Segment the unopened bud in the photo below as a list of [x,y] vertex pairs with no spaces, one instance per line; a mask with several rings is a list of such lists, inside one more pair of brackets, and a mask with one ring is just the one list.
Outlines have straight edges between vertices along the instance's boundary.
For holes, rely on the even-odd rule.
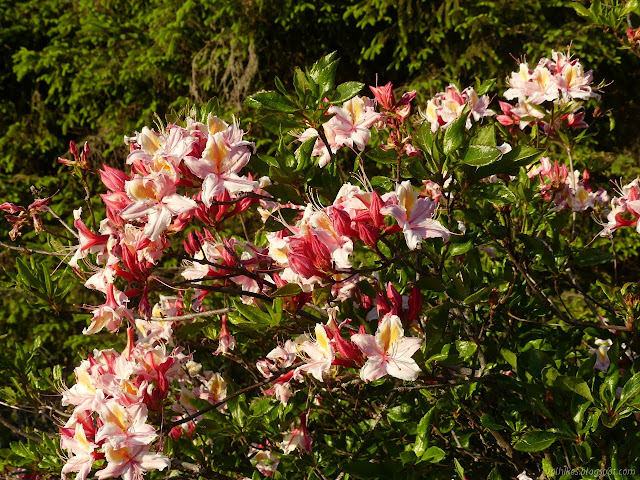
[[73,156],[77,159],[77,157],[78,153],[76,144],[74,141],[70,141],[69,144],[70,151]]

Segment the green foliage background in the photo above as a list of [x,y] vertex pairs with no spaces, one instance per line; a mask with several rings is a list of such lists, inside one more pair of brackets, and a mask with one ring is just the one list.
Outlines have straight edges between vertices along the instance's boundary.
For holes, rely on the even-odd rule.
[[188,101],[201,103],[215,96],[233,112],[240,108],[243,96],[268,86],[275,75],[287,82],[296,66],[307,65],[329,51],[336,50],[342,59],[340,75],[346,78],[418,88],[421,102],[450,82],[469,84],[476,77],[501,79],[516,64],[512,57],[526,55],[532,59],[569,45],[587,67],[595,70],[597,79],[612,82],[607,92],[626,94],[604,96],[603,111],[612,108],[620,127],[615,135],[600,135],[599,142],[606,149],[636,148],[635,126],[629,120],[637,111],[638,59],[627,53],[613,35],[579,15],[563,0],[536,0],[530,2],[451,0],[384,0],[308,2],[301,1],[247,0],[184,1],[152,0],[148,2],[125,1],[55,0],[10,2],[2,0],[0,18],[0,165],[3,173],[52,173],[55,158],[66,150],[67,141],[89,139],[95,150],[115,162],[122,150],[122,135],[144,125],[155,111],[162,116],[173,109],[180,110]]

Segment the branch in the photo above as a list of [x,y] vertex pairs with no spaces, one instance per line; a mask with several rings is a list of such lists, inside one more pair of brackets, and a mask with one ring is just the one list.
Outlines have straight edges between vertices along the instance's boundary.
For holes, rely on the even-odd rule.
[[63,221],[61,217],[56,214],[50,207],[47,207],[47,211],[68,231],[76,238],[80,238],[79,237],[78,233],[71,228],[67,223]]
[[30,254],[40,254],[52,256],[68,256],[68,251],[67,253],[59,252],[55,252],[40,250],[30,249],[23,246],[12,246],[0,241],[0,246],[5,248],[23,253]]
[[0,415],[0,423],[13,432],[23,437],[34,441],[38,443],[42,443],[42,439],[38,437],[22,431],[20,429],[6,421]]
[[182,461],[177,459],[171,459],[171,469],[175,469],[196,474],[200,477],[202,477],[213,480],[233,480],[233,477],[217,472],[211,471],[209,468],[191,463]]
[[181,418],[173,422],[166,426],[166,429],[169,430],[184,423],[191,421],[206,413],[215,409],[225,404],[234,398],[268,384],[276,380],[287,373],[303,365],[303,362],[299,362],[291,366],[280,370],[276,372],[270,377],[262,381],[237,391],[220,401],[190,415]]
[[582,322],[574,320],[566,319],[562,319],[568,324],[549,323],[545,323],[521,318],[514,315],[509,311],[506,311],[507,315],[512,318],[518,321],[522,322],[531,323],[535,323],[541,325],[556,327],[565,327],[565,328],[573,326],[584,327],[590,327],[599,329],[603,330],[616,331],[626,331],[630,330],[625,326],[611,325],[605,325],[597,323]]
[[231,308],[221,308],[223,309],[212,310],[200,312],[178,316],[156,317],[151,317],[148,319],[142,315],[134,314],[134,317],[139,319],[153,321],[157,321],[161,322],[166,321],[184,321],[204,317],[223,314],[228,313],[235,310]]

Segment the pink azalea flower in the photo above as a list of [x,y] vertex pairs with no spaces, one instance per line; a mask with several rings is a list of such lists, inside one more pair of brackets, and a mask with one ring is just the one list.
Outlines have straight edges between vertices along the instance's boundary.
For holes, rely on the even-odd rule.
[[223,314],[222,319],[222,324],[219,336],[219,344],[217,350],[213,353],[216,355],[221,353],[223,354],[230,350],[232,350],[235,348],[236,342],[235,338],[230,334],[227,328],[227,316]]
[[251,462],[262,475],[269,476],[273,475],[276,471],[279,464],[279,458],[270,451],[269,450],[257,449],[252,447],[249,451],[250,459]]
[[446,128],[461,115],[466,106],[469,105],[471,109],[465,125],[466,129],[470,129],[472,125],[472,119],[476,122],[487,116],[495,115],[495,112],[487,108],[490,102],[488,95],[478,96],[473,87],[467,87],[461,93],[455,85],[451,84],[442,92],[438,93],[434,98],[428,101],[426,110],[423,114],[425,120],[431,124],[431,130],[434,132],[441,128]]
[[375,336],[362,333],[355,334],[351,338],[352,342],[356,344],[368,359],[360,372],[361,379],[367,382],[374,381],[388,374],[394,377],[404,380],[415,380],[421,370],[411,357],[421,346],[423,340],[413,337],[405,337],[400,318],[396,315],[386,315],[379,324]]
[[423,239],[439,237],[448,240],[450,235],[449,231],[436,220],[432,219],[438,203],[428,199],[418,198],[417,194],[411,185],[410,181],[406,181],[397,186],[396,193],[398,203],[383,207],[380,211],[386,215],[392,215],[403,230],[407,246],[412,250],[417,248]]
[[306,341],[301,347],[301,351],[308,356],[304,365],[298,368],[299,371],[307,372],[314,376],[318,381],[323,381],[323,374],[329,371],[335,358],[334,349],[327,335],[325,328],[322,324],[316,324],[315,329],[315,334],[316,338],[315,342]]
[[81,220],[81,215],[82,209],[78,209],[73,211],[74,217],[74,225],[78,231],[78,236],[79,244],[75,253],[71,260],[69,261],[69,265],[75,268],[78,268],[78,260],[84,258],[91,253],[102,253],[106,248],[110,235],[98,235],[91,232]]
[[244,134],[237,124],[228,125],[216,117],[210,115],[208,121],[209,130],[205,149],[199,158],[192,156],[186,156],[184,161],[188,168],[198,177],[204,179],[202,186],[202,201],[209,208],[215,196],[227,191],[231,193],[254,191],[259,184],[237,174],[249,161],[253,144],[242,139]]
[[390,120],[395,121],[397,118],[397,123],[402,124],[408,117],[410,113],[411,107],[410,103],[416,95],[416,89],[410,92],[404,93],[400,100],[396,102],[394,97],[392,83],[388,82],[385,86],[377,87],[369,86],[370,89],[374,95],[376,100],[383,108],[386,120],[388,125]]
[[145,472],[151,470],[163,470],[170,466],[170,460],[166,457],[160,454],[154,454],[149,452],[150,445],[123,444],[115,449],[108,441],[105,445],[105,451],[107,463],[106,468],[97,472],[96,477],[101,480],[121,476],[123,480],[142,480]]
[[126,407],[112,399],[107,401],[100,408],[100,418],[103,424],[98,430],[96,436],[96,443],[106,439],[112,446],[116,448],[124,444],[129,445],[147,445],[154,441],[158,436],[152,426],[146,423],[147,419],[147,407],[143,404],[136,404]]
[[114,332],[120,327],[123,319],[133,320],[133,313],[127,308],[128,298],[121,292],[116,292],[112,283],[107,286],[107,298],[105,303],[93,311],[93,317],[89,326],[83,330],[83,334],[88,335],[100,332],[103,328],[107,328],[109,331]]
[[312,449],[312,440],[307,429],[306,412],[302,412],[301,417],[300,426],[292,431],[286,434],[283,440],[280,444],[280,446],[285,454],[289,454],[298,448],[302,452],[310,453]]
[[75,424],[74,437],[67,436],[63,433],[61,440],[61,446],[69,451],[73,454],[62,468],[61,475],[62,480],[66,480],[66,474],[70,472],[78,472],[75,480],[84,480],[88,475],[94,462],[98,457],[98,453],[94,451],[97,445],[87,439],[85,431],[81,423]]
[[176,184],[167,175],[159,175],[155,177],[137,177],[125,183],[125,188],[128,196],[133,202],[124,209],[120,214],[123,219],[128,221],[142,219],[144,216],[148,218],[144,231],[145,236],[152,241],[156,240],[167,228],[171,222],[173,216],[192,211],[198,206],[195,201],[186,197],[176,194]]
[[357,96],[344,103],[342,107],[332,106],[326,112],[330,114],[336,114],[325,125],[325,131],[329,129],[333,131],[336,144],[347,146],[354,148],[354,144],[361,151],[364,149],[370,138],[371,133],[369,129],[383,117],[380,113],[375,112],[373,103],[370,98]]
[[327,114],[336,114],[322,125],[326,138],[329,143],[328,148],[320,137],[316,129],[309,128],[298,136],[298,140],[303,142],[310,138],[317,137],[311,156],[320,156],[318,163],[320,167],[326,166],[331,159],[329,147],[332,153],[336,153],[340,147],[346,146],[363,151],[370,138],[371,134],[369,129],[377,122],[383,118],[382,114],[376,112],[372,99],[356,96],[339,107],[334,105],[328,108]]

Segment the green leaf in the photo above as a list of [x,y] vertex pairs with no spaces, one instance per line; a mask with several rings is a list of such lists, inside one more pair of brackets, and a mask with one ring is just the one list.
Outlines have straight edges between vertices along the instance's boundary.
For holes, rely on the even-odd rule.
[[591,18],[591,13],[585,6],[580,3],[576,2],[572,2],[570,5],[576,12],[579,15],[586,18]]
[[420,459],[422,461],[426,461],[432,463],[437,463],[445,458],[446,454],[442,449],[436,446],[433,446],[428,448]]
[[475,353],[477,349],[477,345],[473,342],[457,340],[455,343],[458,354],[463,361],[465,361],[472,357]]
[[284,113],[292,113],[300,109],[295,105],[286,97],[281,94],[274,91],[263,91],[250,96],[245,101],[246,104],[253,107],[262,107]]
[[11,442],[9,446],[14,453],[23,458],[27,458],[33,461],[39,460],[39,456],[35,449],[31,441],[27,444],[22,443],[18,442]]
[[494,467],[488,475],[486,480],[502,480],[502,478],[497,468],[498,467]]
[[448,253],[452,256],[456,256],[465,254],[473,248],[473,240],[469,240],[461,243],[452,243]]
[[418,147],[424,152],[430,153],[431,152],[434,140],[434,136],[431,130],[429,123],[425,122],[420,128],[415,138],[416,143]]
[[545,458],[546,459],[542,459],[542,468],[544,473],[550,478],[554,478],[555,476],[555,469],[554,469],[552,464]]
[[544,450],[556,441],[556,434],[548,431],[533,431],[525,434],[514,446],[515,450],[526,452],[536,452]]
[[553,383],[553,386],[561,389],[571,391],[579,395],[592,402],[594,401],[591,392],[587,383],[583,379],[575,377],[561,375],[556,377]]
[[508,188],[504,185],[500,183],[492,183],[481,186],[480,192],[482,197],[494,205],[501,206],[507,205],[516,202],[516,195]]
[[271,316],[263,311],[256,307],[243,304],[240,300],[233,299],[234,306],[238,313],[248,320],[253,323],[262,324],[271,324]]
[[607,405],[612,405],[616,397],[616,390],[618,385],[619,375],[619,371],[617,368],[610,366],[609,370],[605,379],[599,390],[600,396]]
[[468,111],[468,108],[465,108],[460,117],[450,124],[445,131],[443,144],[444,152],[447,156],[452,153],[462,145],[464,138],[464,134],[466,127],[466,123]]
[[593,266],[611,262],[614,258],[612,253],[607,251],[596,248],[585,248],[580,251],[575,257],[575,262],[577,266],[584,267]]
[[401,461],[403,466],[407,464],[415,464],[417,460],[417,458],[416,454],[412,451],[404,451],[402,452],[401,452],[399,457]]
[[487,94],[496,82],[497,80],[494,78],[486,80],[476,89],[477,94],[480,96]]
[[501,152],[495,147],[487,145],[470,145],[463,156],[462,161],[465,164],[478,167],[488,165],[500,158]]
[[364,84],[359,82],[350,81],[338,85],[336,89],[336,93],[331,100],[330,104],[337,104],[342,103],[352,98],[360,92],[364,86]]
[[303,292],[302,288],[296,283],[288,283],[279,288],[273,292],[272,292],[270,296],[275,297],[289,297],[297,295]]
[[456,471],[461,480],[466,480],[464,473],[464,469],[463,468],[457,459],[454,458],[454,463]]
[[638,1],[636,0],[629,0],[624,6],[624,7],[621,13],[621,16],[625,16],[631,13],[635,10],[638,9]]
[[429,436],[432,420],[432,418],[435,412],[435,407],[432,407],[421,419],[417,427],[417,434],[416,439],[413,450],[417,457],[422,457],[426,451],[428,446]]
[[22,258],[16,258],[16,265],[18,276],[22,283],[29,287],[39,291],[43,291],[43,285],[41,281],[33,275],[31,270],[24,262]]
[[271,398],[263,398],[255,401],[249,406],[253,416],[260,418],[262,417],[275,408],[276,406]]
[[249,412],[246,404],[245,395],[243,394],[230,400],[227,404],[228,407],[235,424],[241,427],[245,425],[247,416]]
[[497,161],[483,167],[479,167],[473,176],[474,179],[484,178],[494,174],[504,174],[517,175],[519,171],[520,167],[525,167],[537,160],[545,152],[528,146],[515,146],[511,151],[505,154]]
[[381,148],[375,148],[366,153],[366,157],[378,163],[385,164],[396,164],[398,159],[397,153],[393,150],[384,150]]
[[334,88],[335,76],[338,64],[337,56],[337,52],[332,52],[316,62],[311,68],[308,73],[309,76],[319,87],[318,95],[322,96]]
[[300,100],[301,104],[304,104],[309,94],[310,94],[311,88],[309,81],[306,75],[300,68],[296,68],[294,72],[293,82],[295,90]]
[[517,370],[517,355],[509,350],[505,348],[500,349],[500,354],[505,361],[511,366],[513,370]]
[[275,84],[278,91],[284,95],[287,95],[288,93],[284,85],[278,76],[275,76]]
[[640,373],[636,373],[626,382],[621,392],[618,407],[619,408],[630,400],[637,396],[640,392]]
[[406,421],[410,419],[413,410],[410,405],[406,404],[402,404],[389,409],[387,412],[387,417],[389,421],[401,423]]
[[484,145],[489,146],[496,147],[497,144],[495,134],[495,129],[493,125],[488,125],[481,128],[476,135],[471,139],[470,144],[473,145]]
[[382,176],[375,176],[370,179],[372,187],[380,187],[386,191],[391,191],[395,190],[395,182],[391,178]]
[[493,416],[489,414],[485,414],[480,417],[480,420],[483,426],[488,429],[496,431],[503,430],[506,426],[499,424]]
[[464,303],[468,305],[472,305],[484,299],[488,299],[489,292],[491,291],[491,287],[485,286],[464,299]]
[[294,157],[296,161],[295,171],[302,171],[306,169],[311,163],[311,157],[316,141],[317,137],[311,137],[302,143],[302,144],[294,153]]

